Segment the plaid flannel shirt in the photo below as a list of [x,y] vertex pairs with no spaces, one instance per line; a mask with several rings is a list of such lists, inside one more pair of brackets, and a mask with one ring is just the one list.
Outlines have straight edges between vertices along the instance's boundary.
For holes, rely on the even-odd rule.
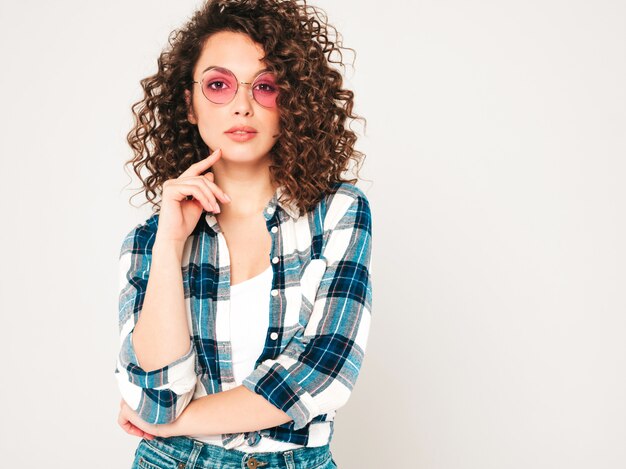
[[[225,448],[233,448],[245,442],[253,445],[262,436],[306,446],[312,425],[328,425],[328,442],[332,437],[335,412],[346,403],[354,386],[363,361],[370,326],[372,293],[369,268],[371,249],[371,217],[368,199],[360,189],[350,183],[339,183],[334,193],[326,195],[313,210],[299,217],[296,207],[282,202],[280,187],[265,207],[264,216],[272,241],[270,260],[273,270],[272,290],[268,296],[270,303],[270,319],[263,352],[258,358],[254,370],[241,384],[266,399],[291,417],[292,421],[275,427],[254,432],[221,435]],[[190,335],[190,348],[186,354],[160,369],[147,372],[140,367],[133,348],[132,333],[142,308],[151,264],[151,253],[158,225],[158,212],[132,229],[123,241],[120,254],[121,279],[119,301],[120,346],[115,373],[122,397],[147,423],[162,424],[174,421],[192,399],[231,389],[237,386],[233,376],[229,322],[230,268],[227,244],[215,217],[206,211],[185,244],[182,266],[184,292]]]

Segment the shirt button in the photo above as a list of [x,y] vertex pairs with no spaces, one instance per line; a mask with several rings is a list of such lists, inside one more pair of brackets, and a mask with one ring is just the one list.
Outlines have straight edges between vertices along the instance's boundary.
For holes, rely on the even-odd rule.
[[271,228],[271,232],[276,233],[278,230],[277,226],[274,226]]
[[279,258],[278,257],[274,257],[272,260],[273,265],[274,264],[277,264],[279,262]]
[[273,296],[277,296],[278,294],[278,290],[274,289],[271,290],[271,295]]
[[274,212],[274,208],[272,207],[268,207],[266,210],[267,213],[269,214],[273,214]]
[[274,332],[273,331],[270,335],[270,337],[272,340],[276,340],[278,337],[278,333]]

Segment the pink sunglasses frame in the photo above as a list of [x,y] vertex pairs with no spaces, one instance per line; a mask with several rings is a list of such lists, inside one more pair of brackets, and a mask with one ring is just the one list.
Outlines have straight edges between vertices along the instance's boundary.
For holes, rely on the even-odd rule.
[[[205,70],[200,81],[192,81],[193,84],[200,84],[203,96],[209,101],[214,104],[228,104],[234,99],[238,92],[240,87],[240,84],[249,85],[248,93],[251,99],[253,99],[256,103],[265,108],[271,109],[277,107],[277,103],[273,106],[266,106],[260,103],[256,98],[253,91],[254,85],[260,77],[268,73],[272,73],[270,70],[266,69],[259,71],[252,82],[248,82],[240,81],[232,71],[226,68],[217,66],[212,66]],[[202,86],[205,75],[210,71],[215,69],[223,71],[233,76],[237,84],[237,88],[231,99],[229,101],[222,103],[217,103],[211,100],[204,92],[204,86]]]

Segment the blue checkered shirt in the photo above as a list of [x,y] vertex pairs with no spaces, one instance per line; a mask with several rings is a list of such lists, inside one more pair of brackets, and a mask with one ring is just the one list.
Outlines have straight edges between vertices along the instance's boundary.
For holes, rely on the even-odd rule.
[[122,397],[147,423],[162,424],[174,421],[192,399],[234,388],[240,384],[263,397],[292,418],[289,422],[272,428],[238,434],[222,434],[222,442],[227,449],[246,442],[253,445],[261,436],[306,446],[313,425],[328,425],[330,442],[336,410],[346,403],[353,389],[363,361],[370,326],[372,293],[369,267],[371,250],[371,217],[368,199],[360,189],[350,183],[339,183],[334,193],[326,195],[314,209],[299,217],[296,206],[280,201],[280,187],[263,210],[266,226],[272,240],[270,260],[273,271],[272,289],[269,295],[270,317],[263,350],[251,374],[241,383],[236,383],[233,374],[229,322],[230,268],[227,244],[215,217],[206,211],[185,243],[182,266],[184,293],[190,330],[190,348],[185,355],[158,370],[146,372],[139,365],[133,348],[132,333],[142,308],[148,279],[159,214],[155,214],[131,230],[124,239],[120,253],[121,279],[119,301],[120,348],[115,373]]

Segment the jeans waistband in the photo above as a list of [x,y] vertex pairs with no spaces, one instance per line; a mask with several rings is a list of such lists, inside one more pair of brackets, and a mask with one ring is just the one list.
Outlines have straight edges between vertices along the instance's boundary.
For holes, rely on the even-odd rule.
[[212,469],[216,467],[227,469],[260,469],[269,468],[294,469],[314,467],[322,464],[331,458],[330,445],[318,447],[309,447],[299,448],[278,452],[261,452],[249,453],[209,444],[186,436],[177,436],[168,438],[156,437],[151,440],[142,440],[142,442],[180,462],[179,469]]

